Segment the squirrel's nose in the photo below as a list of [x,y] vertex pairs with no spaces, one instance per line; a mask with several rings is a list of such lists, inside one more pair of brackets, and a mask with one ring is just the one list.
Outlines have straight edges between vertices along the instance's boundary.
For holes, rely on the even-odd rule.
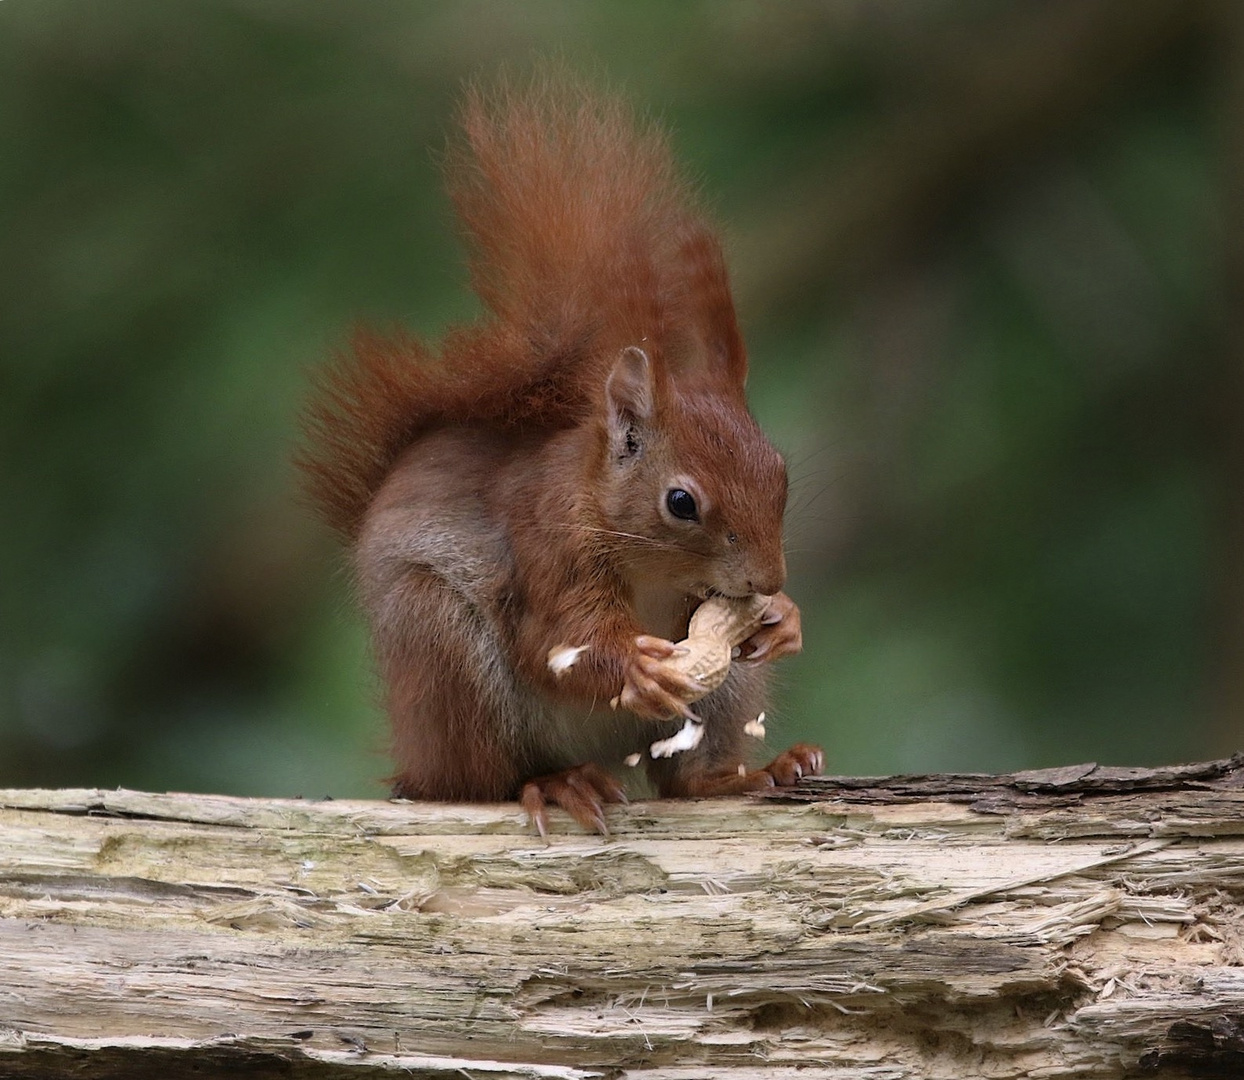
[[780,557],[777,565],[772,568],[748,578],[747,584],[749,592],[765,595],[774,595],[780,592],[785,584],[786,576],[786,567],[784,557]]
[[748,580],[748,589],[749,593],[767,596],[771,596],[780,592],[784,584],[784,580],[776,578],[766,578],[758,581]]

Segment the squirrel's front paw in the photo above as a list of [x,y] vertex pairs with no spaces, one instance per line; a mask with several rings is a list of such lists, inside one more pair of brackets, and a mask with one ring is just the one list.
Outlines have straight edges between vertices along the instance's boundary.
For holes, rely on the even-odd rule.
[[635,647],[625,666],[623,688],[611,704],[648,719],[663,720],[678,716],[699,720],[689,707],[689,702],[703,696],[704,690],[700,683],[669,662],[673,657],[685,654],[685,647],[658,637],[640,635],[635,640]]
[[800,653],[802,646],[801,619],[799,608],[785,593],[778,593],[772,597],[762,617],[762,626],[741,645],[739,658],[744,661],[771,661],[784,656]]

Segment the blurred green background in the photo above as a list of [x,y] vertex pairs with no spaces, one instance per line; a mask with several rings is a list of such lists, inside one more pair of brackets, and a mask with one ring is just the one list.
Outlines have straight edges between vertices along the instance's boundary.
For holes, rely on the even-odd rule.
[[1244,743],[1244,226],[1240,223],[1244,100],[1244,4],[1188,0],[820,0],[495,0],[217,0],[4,0],[0,27],[0,785],[117,785],[279,795],[381,795],[388,762],[365,646],[332,537],[301,505],[289,462],[308,371],[359,323],[405,325],[432,336],[475,311],[435,162],[463,78],[548,53],[607,78],[672,127],[678,151],[724,224],[753,362],[753,408],[792,461],[791,594],[804,606],[806,654],[783,665],[774,741],[811,736],[826,745],[830,772],[1012,769],[1088,760],[1144,764],[1228,753]]

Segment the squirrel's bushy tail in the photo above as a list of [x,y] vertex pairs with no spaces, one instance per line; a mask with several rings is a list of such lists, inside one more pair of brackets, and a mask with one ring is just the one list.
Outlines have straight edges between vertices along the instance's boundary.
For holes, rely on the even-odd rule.
[[469,88],[460,114],[461,134],[446,154],[447,184],[466,236],[473,286],[487,310],[481,321],[450,331],[437,354],[416,341],[359,335],[352,350],[323,372],[305,417],[306,447],[299,459],[311,494],[329,523],[350,538],[356,534],[367,505],[402,449],[422,431],[444,420],[558,425],[576,422],[596,400],[605,370],[619,349],[632,344],[645,348],[658,367],[713,370],[741,389],[746,367],[722,255],[715,235],[694,211],[691,194],[675,167],[664,133],[653,125],[638,124],[622,100],[601,94],[564,71],[545,68],[520,89],[503,79],[492,89]]

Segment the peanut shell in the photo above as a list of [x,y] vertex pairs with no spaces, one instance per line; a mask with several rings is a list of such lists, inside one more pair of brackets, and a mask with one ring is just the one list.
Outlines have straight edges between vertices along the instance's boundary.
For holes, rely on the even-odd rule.
[[717,688],[724,680],[728,672],[734,648],[748,639],[761,625],[761,618],[769,602],[770,597],[759,595],[740,598],[712,597],[701,603],[690,619],[687,638],[678,643],[688,651],[665,662],[695,680],[704,689],[699,693],[686,699],[689,704]]

